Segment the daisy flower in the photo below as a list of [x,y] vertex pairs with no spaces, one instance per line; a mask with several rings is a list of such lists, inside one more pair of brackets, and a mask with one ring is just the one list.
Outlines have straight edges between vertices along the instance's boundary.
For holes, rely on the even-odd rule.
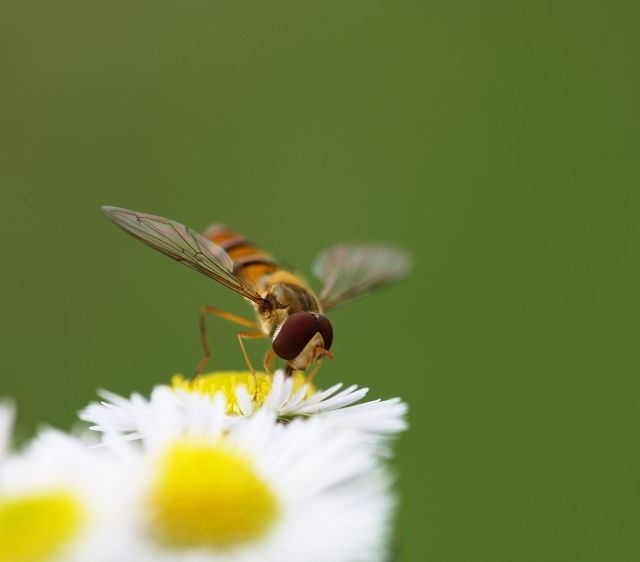
[[135,427],[140,439],[130,440],[131,433],[113,432],[103,434],[104,448],[120,458],[129,477],[127,487],[120,492],[129,502],[128,510],[134,522],[129,538],[128,559],[143,562],[377,562],[385,559],[394,501],[389,473],[355,431],[341,430],[338,420],[318,417],[307,419],[295,418],[285,423],[269,408],[258,409],[250,416],[235,416],[230,424],[229,405],[223,393],[213,395],[165,390],[147,403],[144,418],[148,421]]
[[358,432],[383,454],[388,451],[385,445],[387,440],[407,428],[406,418],[407,405],[398,398],[371,401],[357,404],[368,393],[368,389],[353,385],[343,389],[341,383],[324,390],[318,390],[306,380],[301,372],[287,378],[281,370],[272,375],[258,373],[255,378],[248,372],[220,372],[197,376],[189,381],[178,375],[174,376],[170,385],[155,386],[148,399],[136,393],[127,398],[103,390],[98,393],[104,400],[100,403],[92,403],[80,412],[80,418],[93,424],[91,429],[110,434],[117,434],[132,440],[140,438],[147,427],[162,424],[164,419],[157,413],[161,411],[181,412],[183,416],[206,416],[212,414],[206,405],[217,395],[225,396],[226,410],[219,414],[230,427],[241,418],[249,417],[263,410],[271,412],[280,419],[289,421],[299,417],[316,417],[338,420],[343,430],[349,429]]
[[[123,518],[114,516],[112,505],[114,477],[117,471],[105,452],[90,451],[84,443],[59,431],[49,429],[44,431],[23,452],[6,452],[0,459],[0,562],[106,562],[115,559],[119,523]],[[0,432],[8,443],[11,412],[6,406],[0,406]]]

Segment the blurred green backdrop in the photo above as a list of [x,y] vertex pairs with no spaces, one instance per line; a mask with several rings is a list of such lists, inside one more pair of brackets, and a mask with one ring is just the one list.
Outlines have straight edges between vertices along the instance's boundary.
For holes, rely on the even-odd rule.
[[[308,273],[311,259],[324,246],[343,239],[384,239],[410,248],[416,259],[415,273],[403,284],[334,311],[335,360],[320,371],[323,386],[340,380],[372,386],[372,396],[402,396],[410,402],[412,430],[400,442],[396,464],[403,501],[397,522],[401,561],[627,561],[640,559],[639,522],[640,478],[638,344],[639,299],[638,10],[632,2],[207,2],[5,2],[0,7],[0,154],[3,364],[0,392],[19,401],[19,433],[25,437],[44,421],[66,428],[99,386],[123,393],[144,391],[178,371],[190,374],[200,357],[196,310],[205,303],[242,313],[251,310],[230,291],[168,260],[118,231],[98,212],[99,204],[112,204],[165,215],[198,228],[219,220],[241,230],[293,267]],[[216,347],[212,368],[243,367],[232,326],[213,320],[208,324]],[[258,358],[265,347],[251,346]]]

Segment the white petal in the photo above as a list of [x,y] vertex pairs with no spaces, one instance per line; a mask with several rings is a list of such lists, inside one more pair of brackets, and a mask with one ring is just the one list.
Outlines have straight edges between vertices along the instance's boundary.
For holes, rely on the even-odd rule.
[[80,508],[81,524],[61,547],[60,555],[49,562],[114,562],[126,552],[121,541],[126,529],[127,514],[119,500],[122,491],[118,485],[124,476],[121,466],[105,451],[91,450],[83,441],[56,430],[48,429],[41,432],[23,452],[9,456],[3,466],[0,485],[3,497],[18,500],[22,497],[54,492],[67,494]]
[[[141,532],[129,552],[134,553],[136,562],[173,562],[178,561],[253,562],[258,560],[298,562],[379,562],[384,559],[395,501],[391,491],[391,479],[358,433],[350,431],[341,431],[335,420],[318,418],[298,418],[287,424],[278,423],[275,412],[260,408],[253,416],[241,418],[225,434],[225,444],[250,459],[266,484],[274,491],[281,507],[281,517],[265,536],[230,549],[217,550],[178,548],[166,549]],[[145,471],[131,470],[142,479],[137,487],[143,492],[147,483],[154,480],[154,456],[161,453],[159,449],[150,456],[138,447],[131,459],[146,467]],[[184,434],[189,434],[194,430],[189,425],[197,421],[186,416]],[[145,517],[143,510],[139,524],[143,530]],[[211,435],[208,439],[214,446],[217,439]]]

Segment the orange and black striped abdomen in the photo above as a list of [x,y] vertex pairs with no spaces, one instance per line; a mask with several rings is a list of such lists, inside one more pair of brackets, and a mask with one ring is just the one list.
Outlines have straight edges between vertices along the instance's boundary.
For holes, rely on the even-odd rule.
[[221,225],[213,225],[206,230],[205,235],[208,239],[226,251],[234,262],[234,272],[237,276],[245,279],[254,285],[259,285],[264,276],[270,274],[279,269],[273,258],[262,250],[247,240],[244,236],[232,231]]

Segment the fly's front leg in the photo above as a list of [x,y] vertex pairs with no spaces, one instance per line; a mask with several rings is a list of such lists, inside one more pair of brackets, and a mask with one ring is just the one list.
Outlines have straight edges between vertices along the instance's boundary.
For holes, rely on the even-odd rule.
[[253,377],[254,385],[254,395],[253,397],[256,401],[258,390],[257,377],[253,366],[251,362],[247,352],[244,344],[243,339],[253,339],[264,338],[268,336],[263,332],[239,332],[237,335],[240,346],[246,362],[250,370]]
[[[250,328],[258,328],[257,323],[253,321],[218,308],[208,306],[204,306],[200,309],[199,324],[201,341],[204,353],[204,356],[198,364],[196,368],[195,375],[201,374],[211,358],[211,351],[208,338],[206,332],[206,323],[205,318],[206,314],[210,314],[234,323]],[[255,372],[250,362],[242,341],[240,341],[241,348],[246,360],[255,379]],[[260,332],[263,337],[265,335]],[[238,335],[240,340],[240,333]]]
[[263,363],[263,366],[267,374],[272,375],[271,364],[275,357],[275,353],[272,348],[266,353]]
[[316,376],[322,365],[322,361],[318,361],[310,373],[307,375],[306,380],[307,384],[311,384],[314,379]]

